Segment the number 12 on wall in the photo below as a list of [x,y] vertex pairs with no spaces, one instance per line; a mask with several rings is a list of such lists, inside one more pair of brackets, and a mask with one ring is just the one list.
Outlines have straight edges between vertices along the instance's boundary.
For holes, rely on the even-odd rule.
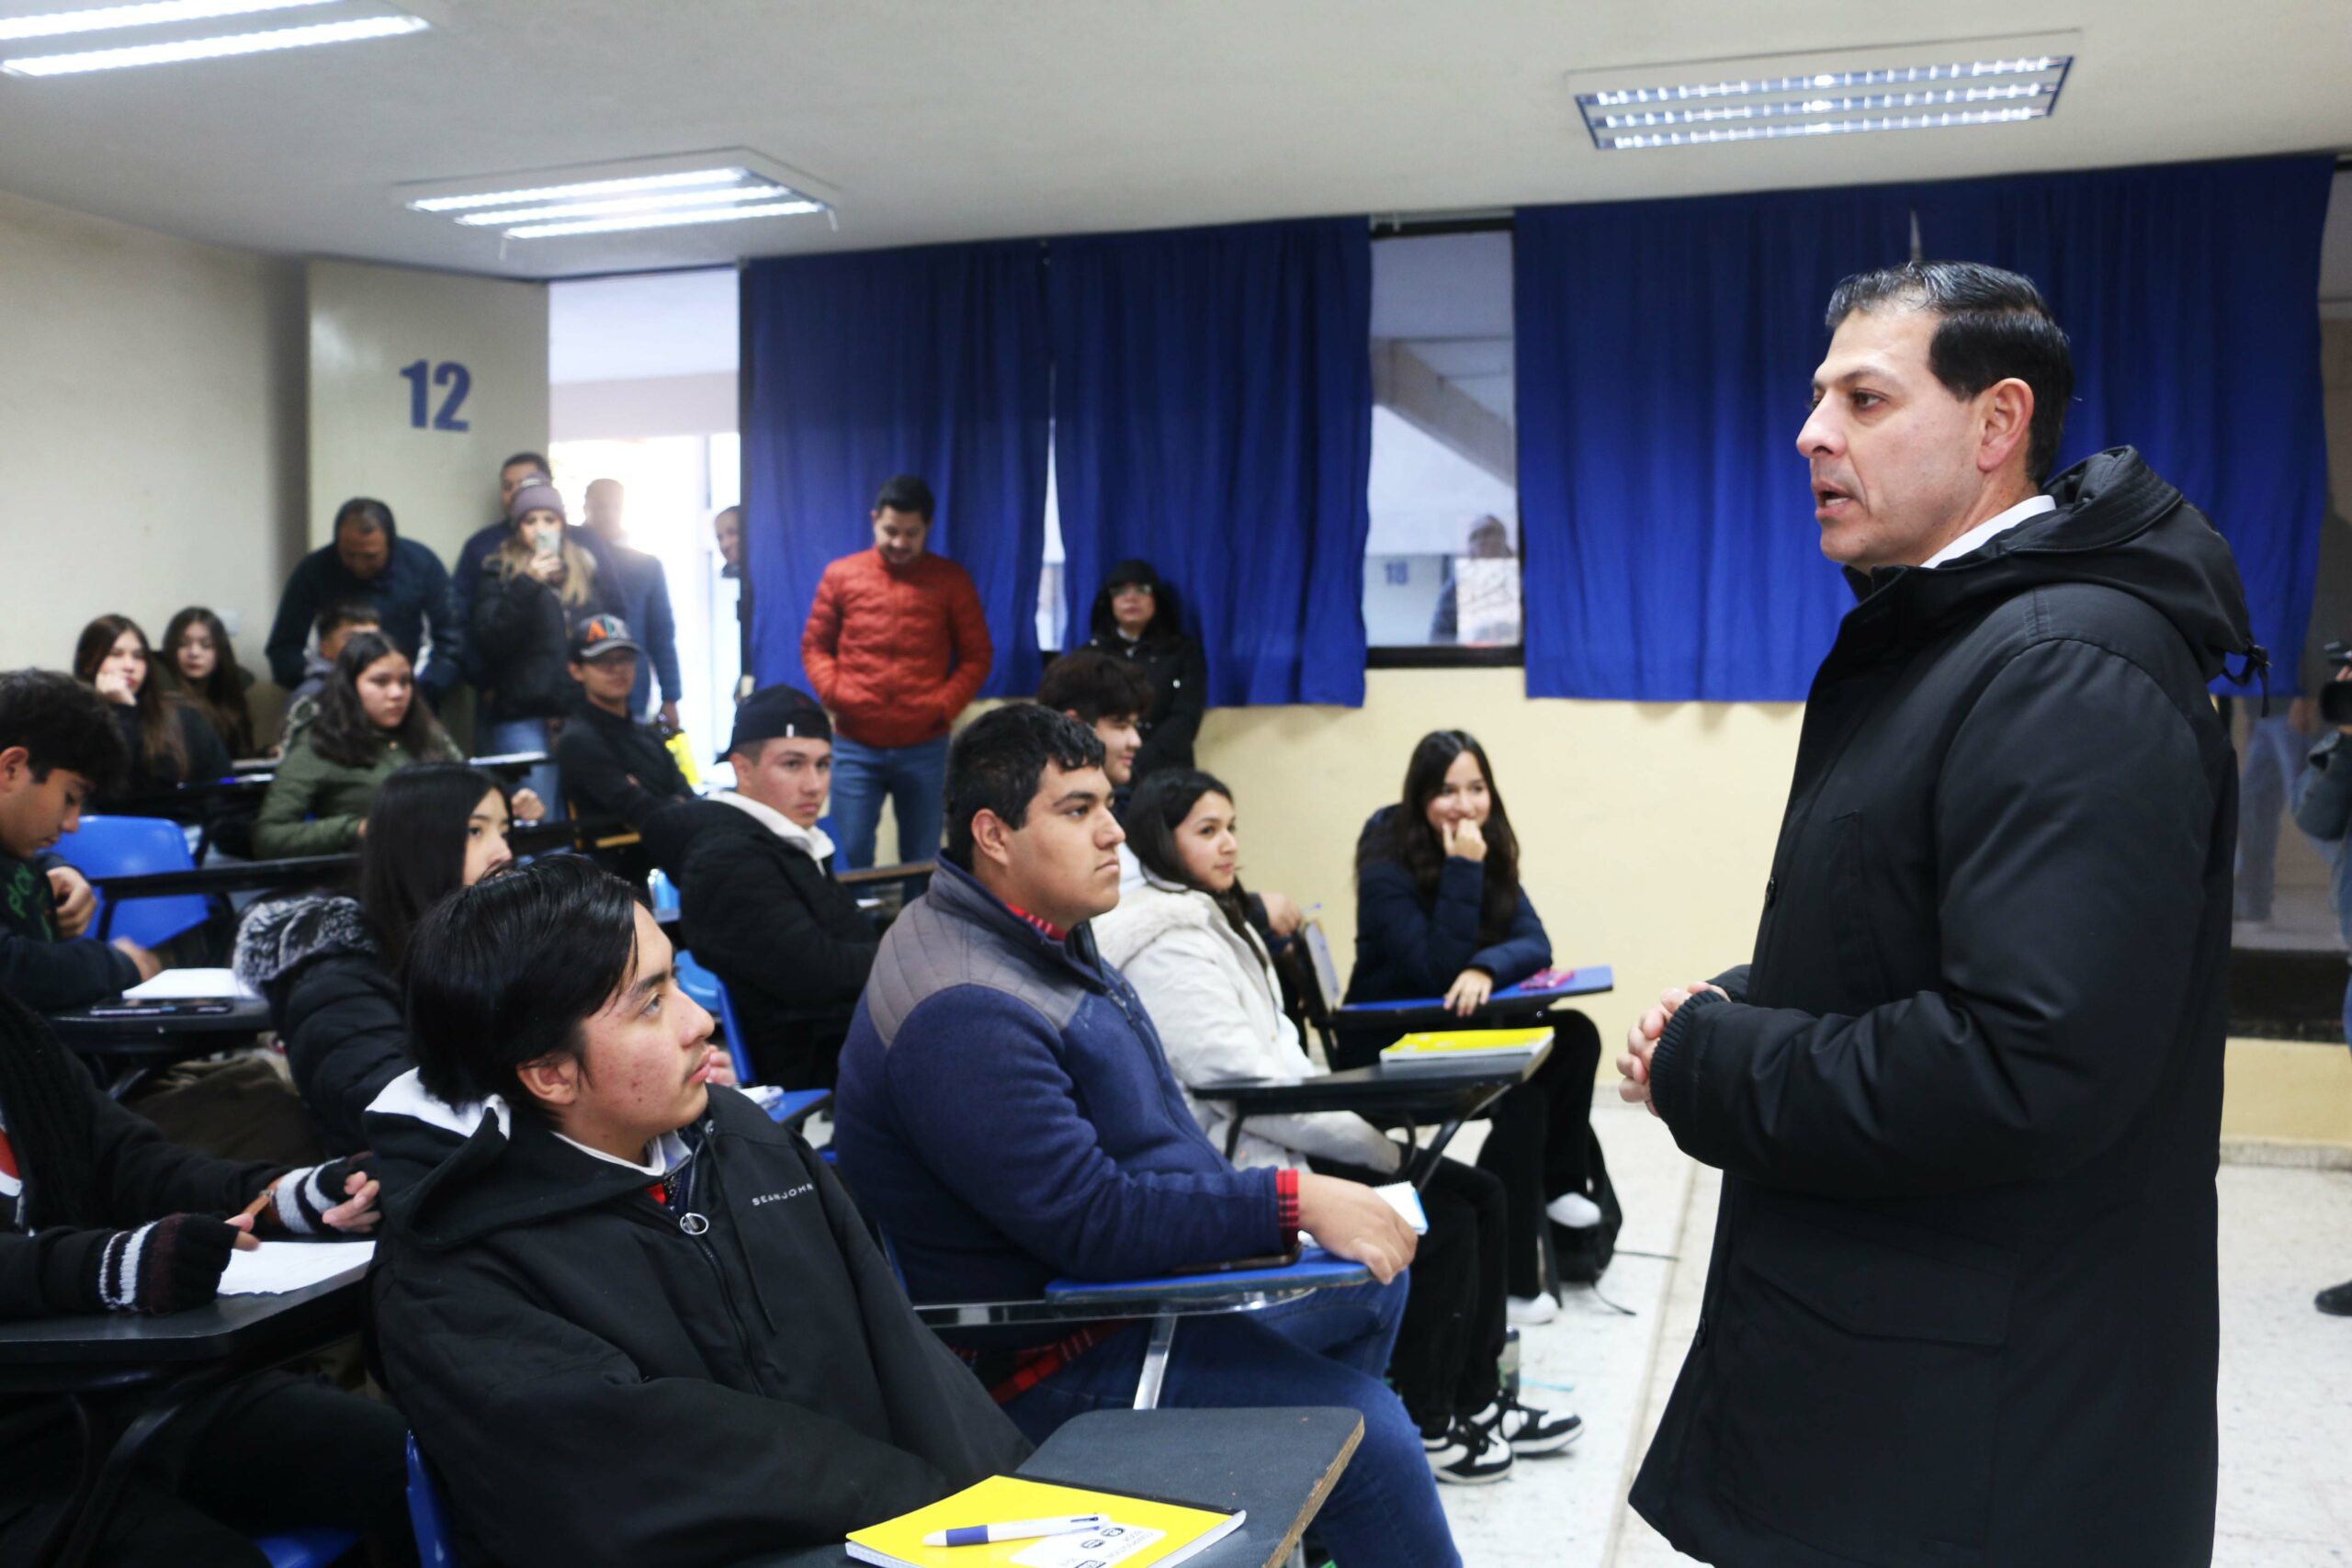
[[[469,423],[457,416],[470,389],[470,371],[457,362],[440,362],[436,367],[421,358],[401,368],[398,374],[411,382],[411,423],[413,428],[457,432],[469,432]],[[428,383],[449,389],[428,424]]]

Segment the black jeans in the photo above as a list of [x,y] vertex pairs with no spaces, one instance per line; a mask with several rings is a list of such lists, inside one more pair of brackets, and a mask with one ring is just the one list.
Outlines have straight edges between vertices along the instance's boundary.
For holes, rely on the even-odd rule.
[[1501,1180],[1508,1206],[1508,1280],[1510,1294],[1529,1299],[1543,1292],[1542,1242],[1548,1201],[1567,1192],[1588,1193],[1591,1180],[1589,1113],[1602,1043],[1596,1025],[1581,1013],[1561,1008],[1545,1016],[1555,1035],[1553,1051],[1531,1079],[1505,1095],[1489,1114],[1489,1131],[1476,1163]]
[[[1417,1247],[1410,1271],[1412,1284],[1387,1371],[1405,1409],[1426,1436],[1442,1433],[1455,1416],[1476,1415],[1498,1397],[1507,1322],[1505,1295],[1506,1200],[1501,1182],[1488,1172],[1451,1159],[1442,1159],[1419,1195],[1430,1227]],[[1315,1159],[1309,1162],[1317,1172],[1377,1186],[1397,1178],[1339,1162]]]
[[[266,1568],[252,1536],[300,1528],[333,1528],[354,1531],[376,1542],[390,1561],[413,1561],[413,1540],[405,1508],[405,1419],[391,1406],[339,1391],[321,1381],[272,1371],[244,1380],[183,1414],[153,1445],[114,1506],[94,1559],[110,1568],[209,1568],[214,1564]],[[70,1424],[59,1424],[47,1436],[0,1457],[0,1562],[28,1562],[63,1511],[73,1488],[77,1445]]]

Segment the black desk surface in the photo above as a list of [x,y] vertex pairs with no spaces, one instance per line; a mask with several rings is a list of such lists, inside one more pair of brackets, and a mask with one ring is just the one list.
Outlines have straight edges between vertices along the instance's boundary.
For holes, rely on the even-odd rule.
[[[1249,1518],[1230,1537],[1187,1561],[1195,1568],[1277,1568],[1316,1514],[1361,1439],[1362,1417],[1352,1409],[1297,1408],[1113,1410],[1080,1416],[1057,1430],[1018,1472],[1024,1477],[1108,1490],[1125,1490],[1227,1511],[1245,1509]],[[810,1550],[763,1560],[763,1568],[837,1568],[854,1562],[838,1547]]]
[[[250,1038],[271,1027],[268,1004],[256,998],[229,999],[226,1012],[149,1011],[132,1016],[93,1016],[89,1007],[44,1015],[61,1042],[78,1048],[132,1054],[146,1046],[162,1055],[224,1049],[238,1040]],[[120,1009],[132,1005],[115,1000],[92,1004],[100,1010]]]
[[367,1260],[358,1258],[344,1276],[285,1294],[223,1296],[203,1306],[160,1316],[109,1312],[0,1324],[0,1393],[55,1392],[79,1386],[96,1373],[132,1365],[167,1363],[177,1366],[262,1353],[306,1341],[322,1345],[359,1327]]
[[1240,1080],[1204,1085],[1192,1090],[1200,1099],[1228,1101],[1244,1117],[1276,1111],[1296,1114],[1323,1110],[1351,1110],[1369,1113],[1420,1108],[1440,1109],[1499,1083],[1525,1081],[1550,1055],[1548,1045],[1518,1062],[1465,1064],[1456,1067],[1387,1068],[1379,1065],[1338,1071],[1291,1083],[1275,1080]]

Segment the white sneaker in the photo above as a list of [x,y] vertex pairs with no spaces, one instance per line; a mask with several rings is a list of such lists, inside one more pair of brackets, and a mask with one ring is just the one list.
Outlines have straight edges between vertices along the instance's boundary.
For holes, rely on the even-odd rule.
[[1603,1213],[1600,1206],[1581,1193],[1563,1193],[1546,1205],[1546,1213],[1552,1221],[1568,1229],[1582,1229],[1593,1227],[1600,1223]]
[[1558,1316],[1559,1307],[1556,1299],[1548,1292],[1531,1298],[1510,1296],[1507,1302],[1507,1319],[1511,1324],[1522,1325],[1535,1325],[1551,1323]]
[[1481,1484],[1505,1480],[1513,1471],[1514,1448],[1495,1431],[1457,1416],[1445,1434],[1438,1438],[1423,1437],[1425,1457],[1436,1480],[1442,1483]]

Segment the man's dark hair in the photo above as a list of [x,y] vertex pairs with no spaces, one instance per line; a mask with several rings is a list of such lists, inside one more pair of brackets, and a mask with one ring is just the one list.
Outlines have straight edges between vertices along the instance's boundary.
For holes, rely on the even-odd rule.
[[2033,282],[2019,275],[1973,262],[1915,262],[1847,277],[1834,292],[1826,312],[1827,330],[1833,334],[1849,313],[1892,308],[1922,310],[1939,318],[1929,348],[1929,369],[1956,398],[1971,399],[2005,378],[2019,378],[2034,394],[2027,456],[2028,475],[2038,487],[2045,481],[2054,462],[2075,380],[2069,342]]
[[377,605],[366,600],[346,599],[330,604],[317,613],[313,625],[314,635],[322,640],[345,626],[381,626],[381,613]]
[[980,810],[989,810],[1014,830],[1024,827],[1026,808],[1036,794],[1048,763],[1067,771],[1102,767],[1105,750],[1091,729],[1057,710],[1035,704],[1012,704],[987,714],[957,735],[950,749],[944,787],[947,826],[945,856],[967,871],[972,866],[972,820]]
[[331,536],[338,540],[343,527],[349,524],[356,525],[366,531],[381,531],[390,538],[398,538],[392,513],[387,504],[372,498],[357,497],[347,501],[337,510]]
[[25,669],[0,672],[0,750],[24,746],[34,780],[41,783],[58,767],[83,775],[96,792],[104,793],[119,783],[129,763],[126,749],[107,701],[90,687],[62,672]]
[[424,763],[398,769],[379,787],[368,809],[369,832],[360,849],[359,900],[385,964],[398,967],[417,924],[426,911],[462,885],[469,824],[474,808],[492,792],[506,797],[505,785],[492,774],[461,763]]
[[876,511],[890,510],[919,514],[927,524],[933,520],[935,503],[933,492],[924,479],[911,474],[899,474],[886,480],[877,493],[875,503]]
[[519,465],[529,464],[536,472],[551,479],[552,469],[548,458],[542,454],[531,451],[521,451],[512,455],[502,462],[498,471],[503,477],[507,469]]
[[539,1104],[518,1082],[517,1068],[548,1056],[579,1055],[581,1026],[632,979],[637,963],[635,889],[580,855],[544,855],[528,865],[452,894],[428,910],[411,936],[402,973],[411,1044],[424,1087],[435,1098],[453,1106],[502,1094],[519,1112],[537,1112]]
[[1141,669],[1127,660],[1098,649],[1083,649],[1059,657],[1046,671],[1037,694],[1037,704],[1058,712],[1074,713],[1080,722],[1091,726],[1109,716],[1140,719],[1150,711],[1154,694],[1150,681]]

